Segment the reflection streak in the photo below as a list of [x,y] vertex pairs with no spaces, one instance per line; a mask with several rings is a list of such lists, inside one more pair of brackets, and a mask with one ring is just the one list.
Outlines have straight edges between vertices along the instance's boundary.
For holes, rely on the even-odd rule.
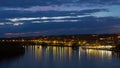
[[[112,51],[99,50],[89,49],[83,49],[80,47],[79,46],[79,50],[74,50],[70,47],[63,47],[51,46],[47,46],[46,48],[43,46],[34,46],[34,48],[35,50],[32,49],[33,47],[30,47],[31,52],[33,53],[34,51],[34,54],[35,60],[43,62],[42,61],[44,58],[45,60],[48,59],[53,59],[54,61],[58,61],[63,62],[67,60],[70,62],[72,59],[73,61],[75,57],[78,61],[79,61],[83,59],[82,55],[85,55],[86,53],[87,58],[93,58],[94,56],[94,59],[99,58],[97,59],[101,59],[105,58],[109,60],[111,60],[112,56]],[[51,56],[52,56],[52,58],[48,58]]]
[[104,59],[102,58],[111,59],[112,57],[112,51],[100,50],[88,49],[86,51],[88,57],[93,57],[94,55],[95,58],[99,58]]

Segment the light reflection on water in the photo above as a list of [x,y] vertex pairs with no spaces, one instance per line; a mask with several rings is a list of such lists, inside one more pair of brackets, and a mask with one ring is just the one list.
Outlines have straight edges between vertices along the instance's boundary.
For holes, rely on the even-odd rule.
[[84,54],[85,57],[89,59],[94,57],[94,59],[108,59],[108,60],[112,59],[112,51],[100,50],[87,49],[83,49],[80,47],[77,48],[79,49],[73,49],[70,47],[61,47],[49,46],[45,47],[39,46],[30,46],[29,51],[31,51],[31,53],[33,53],[36,60],[38,61],[42,61],[44,59],[49,59],[51,57],[54,61],[58,60],[56,61],[62,61],[63,62],[67,60],[70,61],[75,58],[72,57],[75,56],[76,56],[76,60],[77,58],[80,62],[80,59],[83,59],[81,58]]
[[0,60],[0,68],[119,68],[120,66],[120,53],[115,53],[111,51],[99,50],[86,49],[82,49],[81,47],[76,48],[68,47],[63,47],[47,46],[41,46],[35,45],[37,46],[25,46],[26,51],[24,56],[21,58],[15,59],[17,60],[13,60],[2,62]]
[[112,51],[101,50],[97,50],[90,49],[86,50],[86,51],[88,58],[92,57],[100,59],[105,59],[103,58],[110,59],[112,58]]
[[[31,54],[34,53],[34,56],[37,61],[42,61],[42,59],[49,59],[50,56],[55,62],[55,60],[64,61],[67,59],[68,61],[68,59],[71,60],[72,54],[72,48],[70,47],[57,47],[53,46],[55,47],[51,46],[44,47],[40,46],[30,46],[29,51],[31,51]],[[79,55],[78,55],[79,57],[81,56]]]

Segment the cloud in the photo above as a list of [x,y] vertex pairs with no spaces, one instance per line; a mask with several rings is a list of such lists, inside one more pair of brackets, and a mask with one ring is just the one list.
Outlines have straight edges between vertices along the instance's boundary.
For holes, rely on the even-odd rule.
[[2,22],[0,22],[0,26],[6,25]]
[[78,22],[82,20],[47,20],[45,21],[33,21],[31,22],[35,24],[38,23],[48,23],[51,22],[49,23],[57,22],[61,22],[59,23],[66,22]]
[[27,21],[34,20],[38,20],[42,18],[37,17],[35,18],[11,18],[5,19],[13,22],[20,21]]
[[14,25],[12,26],[16,26],[23,25],[23,23],[21,22],[16,22],[12,24]]
[[19,8],[5,8],[2,10],[9,10],[22,11],[30,11],[34,12],[39,11],[43,11],[56,10],[52,8],[54,7],[50,6],[32,6],[34,7],[24,8],[19,7],[21,8],[17,7]]
[[74,4],[64,4],[60,5],[55,5],[41,6],[37,5],[39,6],[33,6],[25,8],[26,7],[3,7],[2,10],[13,11],[27,11],[32,12],[45,11],[79,11],[91,9],[97,9],[101,8],[101,9],[105,7],[97,6],[95,6],[91,5],[93,6],[88,5],[90,6],[86,5]]
[[[38,31],[38,34],[44,35],[49,34],[61,34],[80,33],[106,33],[117,32],[119,33],[120,21],[120,0],[19,0],[21,1],[15,0],[7,0],[9,1],[4,0],[0,0],[0,36],[4,33],[11,32],[7,34],[9,35],[12,33],[16,33],[12,35],[25,35],[27,36],[29,34],[35,35],[34,31],[35,32]],[[39,33],[39,32],[43,32],[44,33]],[[19,25],[19,29],[18,27]],[[25,32],[27,33],[24,33]]]
[[40,20],[54,20],[67,19],[74,19],[84,17],[89,16],[91,15],[77,15],[75,16],[62,16],[50,17],[30,17],[26,18],[28,17],[18,18],[9,18],[5,20],[7,20],[12,22],[25,21]]
[[37,35],[41,34],[48,33],[48,31],[34,31],[32,32],[15,32],[17,33],[13,32],[7,32],[3,34],[6,36],[12,36],[13,37],[20,36],[24,37],[22,36],[28,36]]
[[97,4],[107,5],[116,4],[120,3],[120,1],[118,0],[79,0],[79,2],[84,3]]
[[[56,20],[47,20],[43,21],[45,20],[41,21],[30,21],[30,23],[26,26],[28,27],[22,27],[22,26],[18,28],[19,27],[9,27],[12,29],[7,28],[9,29],[4,29],[5,32],[3,32],[8,34],[4,34],[8,36],[8,37],[13,36],[33,36],[38,35],[36,36],[43,35],[54,35],[69,34],[90,34],[95,33],[96,35],[96,33],[100,34],[109,33],[120,33],[120,29],[119,31],[120,25],[119,27],[120,23],[120,18],[114,17],[97,17],[89,16],[87,17],[81,17],[83,18],[72,20],[74,19],[66,20],[67,19],[63,20],[64,19]],[[54,22],[52,23],[43,24],[40,22],[45,22],[43,23],[50,22]],[[63,23],[53,23],[55,22],[65,22]],[[72,21],[74,22],[69,22]],[[39,24],[40,23],[42,24]]]
[[22,22],[0,22],[0,26],[4,26],[8,25],[19,26],[25,24]]
[[40,6],[45,5],[58,5],[71,3],[76,4],[93,4],[98,5],[96,4],[107,5],[116,4],[120,4],[120,0],[33,0],[35,1],[31,0],[19,0],[21,1],[15,0],[8,0],[10,1],[6,0],[0,0],[0,6],[2,7],[6,6],[10,7],[8,6],[12,7],[16,6],[17,7],[21,7],[19,6],[26,7],[38,5],[42,5]]

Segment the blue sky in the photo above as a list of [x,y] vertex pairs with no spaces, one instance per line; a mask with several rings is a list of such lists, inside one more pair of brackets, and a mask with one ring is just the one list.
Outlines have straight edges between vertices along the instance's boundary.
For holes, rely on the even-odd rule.
[[0,0],[0,37],[10,37],[29,36],[48,35],[55,35],[80,34],[96,34],[116,33],[120,33],[120,0]]

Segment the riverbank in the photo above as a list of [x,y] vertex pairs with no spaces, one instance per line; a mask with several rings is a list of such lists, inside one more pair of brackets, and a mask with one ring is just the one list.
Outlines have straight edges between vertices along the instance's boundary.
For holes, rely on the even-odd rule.
[[82,48],[85,49],[89,49],[100,50],[104,50],[111,51],[120,52],[120,49],[112,48]]

